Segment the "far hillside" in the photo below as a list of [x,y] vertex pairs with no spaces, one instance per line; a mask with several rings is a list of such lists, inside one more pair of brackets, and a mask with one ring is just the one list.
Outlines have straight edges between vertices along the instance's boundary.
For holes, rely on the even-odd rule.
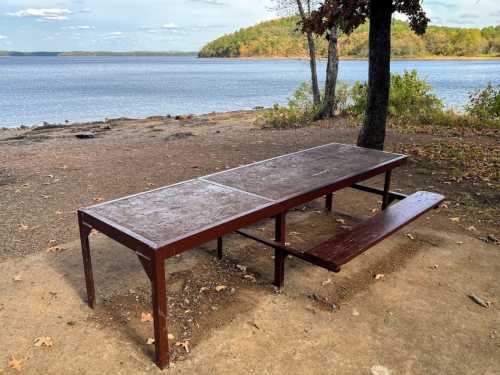
[[[482,29],[430,26],[424,36],[418,36],[413,33],[406,22],[395,20],[393,24],[392,39],[392,54],[397,57],[500,57],[500,25],[487,27]],[[279,19],[263,22],[251,27],[242,29],[233,33],[225,35],[205,45],[199,53],[199,57],[283,57],[298,58],[307,56],[307,43],[305,37],[297,28],[297,17],[286,17]],[[342,35],[339,40],[340,55],[344,57],[363,58],[368,56],[368,23],[357,28],[351,36]],[[322,38],[317,38],[317,51],[319,56],[326,57],[327,53],[327,41]]]

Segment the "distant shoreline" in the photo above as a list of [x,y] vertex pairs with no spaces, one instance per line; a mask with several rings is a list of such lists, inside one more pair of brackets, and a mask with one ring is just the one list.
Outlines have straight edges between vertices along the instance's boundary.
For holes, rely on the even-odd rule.
[[[69,57],[195,57],[199,59],[240,60],[308,60],[308,56],[259,56],[237,57],[199,57],[197,52],[188,53],[164,52],[153,52],[149,53],[145,52],[137,53],[116,53],[112,52],[106,53],[94,53],[90,52],[86,53],[40,53],[36,52],[33,53],[0,54],[0,58],[19,57],[58,57],[62,58]],[[391,61],[449,61],[453,60],[462,61],[485,60],[500,60],[500,56],[483,56],[397,56],[391,57]],[[338,59],[346,61],[366,61],[368,57],[348,56],[343,56]],[[318,60],[326,60],[326,57],[318,57]]]
[[[441,60],[450,61],[455,60],[459,61],[476,60],[500,60],[500,56],[406,56],[399,56],[395,57],[391,57],[391,61],[437,61]],[[198,57],[201,59],[209,59],[232,60],[308,60],[308,57],[299,57],[259,56],[254,56],[252,57]],[[345,56],[339,58],[340,61],[368,61],[367,57]],[[318,60],[326,60],[326,57],[319,57]]]

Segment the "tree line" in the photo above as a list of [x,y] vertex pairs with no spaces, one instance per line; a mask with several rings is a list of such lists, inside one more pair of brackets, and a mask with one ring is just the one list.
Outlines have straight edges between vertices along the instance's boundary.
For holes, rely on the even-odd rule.
[[[429,26],[425,34],[417,35],[412,31],[408,23],[394,19],[392,23],[391,54],[395,57],[409,57],[490,56],[500,56],[500,26],[490,26],[482,29],[472,28],[461,28],[438,26]],[[249,28],[245,28],[217,39],[204,46],[199,53],[199,57],[287,57],[296,58],[309,56],[307,39],[297,26],[300,16],[291,16],[264,22]],[[356,28],[350,35],[341,32],[338,39],[339,53],[341,57],[364,58],[368,56],[368,46],[369,22]],[[328,54],[328,40],[315,36],[316,55],[325,59]]]

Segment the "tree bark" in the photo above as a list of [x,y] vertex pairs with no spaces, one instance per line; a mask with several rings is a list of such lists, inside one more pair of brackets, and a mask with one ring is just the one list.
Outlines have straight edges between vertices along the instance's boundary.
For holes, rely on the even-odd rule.
[[[317,74],[316,52],[314,40],[312,32],[306,32],[309,52],[309,56],[311,75],[311,81],[313,98],[313,102],[315,106],[320,106],[321,100]],[[300,15],[303,22],[306,18],[306,14],[302,4],[302,0],[296,0]]]
[[358,137],[358,146],[375,149],[383,150],[385,138],[389,99],[390,77],[391,23],[392,17],[392,0],[370,0],[370,19],[369,42],[369,66],[368,89],[368,99],[363,126]]
[[338,34],[337,26],[333,26],[330,30],[328,52],[328,58],[326,74],[325,92],[322,107],[317,117],[319,119],[330,118],[334,117],[336,107],[335,94],[338,72],[338,52],[337,48]]

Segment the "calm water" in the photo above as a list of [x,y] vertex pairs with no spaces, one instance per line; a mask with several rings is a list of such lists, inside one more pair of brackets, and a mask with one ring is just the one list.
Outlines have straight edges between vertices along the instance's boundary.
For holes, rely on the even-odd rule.
[[[151,57],[66,58],[46,57],[15,57],[11,58],[0,58],[0,126],[12,127],[22,125],[32,125],[45,121],[53,123],[68,121],[89,121],[117,117],[144,117],[152,115],[181,114],[191,113],[195,114],[252,108],[256,106],[269,106],[275,103],[283,103],[299,84],[309,78],[308,61],[288,60],[231,60],[199,59],[188,57]],[[448,106],[460,108],[466,100],[469,91],[485,86],[487,82],[500,83],[500,61],[396,61],[392,63],[392,72],[402,72],[406,69],[415,69],[432,84],[437,94]],[[340,65],[340,79],[350,83],[367,78],[367,61],[342,61]],[[324,61],[318,69],[324,72]]]

